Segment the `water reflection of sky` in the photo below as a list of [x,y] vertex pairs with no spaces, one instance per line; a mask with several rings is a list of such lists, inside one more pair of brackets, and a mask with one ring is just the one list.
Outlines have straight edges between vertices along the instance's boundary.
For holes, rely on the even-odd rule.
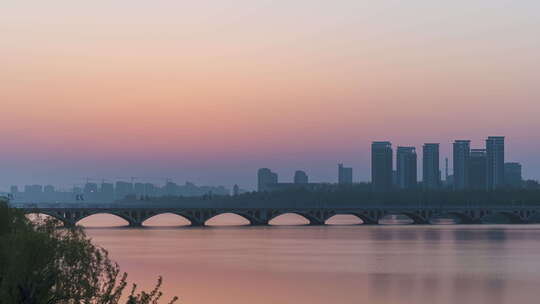
[[[199,228],[156,227],[143,229],[108,228],[104,229],[91,228],[87,230],[95,241],[107,248],[134,280],[150,285],[155,277],[162,274],[165,278],[165,292],[180,294],[186,303],[410,303],[534,303],[540,278],[540,225],[517,226],[495,225],[461,226],[335,226],[323,227],[294,226],[254,227],[236,226]],[[226,225],[235,219],[228,218]]]

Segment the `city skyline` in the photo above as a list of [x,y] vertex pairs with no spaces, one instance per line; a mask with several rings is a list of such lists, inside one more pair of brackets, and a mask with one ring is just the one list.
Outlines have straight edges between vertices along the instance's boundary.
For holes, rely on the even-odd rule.
[[[268,168],[258,168],[255,189],[247,187],[241,191],[273,191],[278,189],[270,185],[279,185],[282,189],[292,185],[305,184],[315,185],[322,184],[333,184],[372,183],[375,190],[384,191],[391,189],[412,189],[420,185],[426,190],[441,188],[450,185],[456,190],[474,189],[479,190],[492,190],[528,180],[522,173],[522,163],[505,159],[506,148],[504,136],[488,136],[485,140],[485,148],[471,148],[471,140],[458,139],[452,143],[453,150],[452,163],[456,167],[451,170],[452,175],[448,176],[448,165],[444,168],[446,177],[442,180],[443,170],[441,164],[442,160],[448,161],[448,157],[442,157],[439,153],[441,143],[423,143],[421,160],[417,155],[415,146],[397,146],[395,157],[391,141],[372,141],[371,146],[371,178],[366,180],[357,180],[353,178],[354,169],[350,167],[345,167],[343,163],[338,163],[338,171],[334,179],[313,181],[305,170],[295,169],[292,178],[286,178],[285,182],[279,179],[279,174]],[[126,182],[126,178],[120,178],[110,179],[102,178],[86,178],[86,184],[72,184],[72,188],[59,187],[63,192],[70,191],[77,193],[88,187],[98,187],[101,183],[91,181],[101,181],[102,185],[125,184],[133,187],[149,185],[166,189],[170,183],[176,185],[174,178],[168,178],[130,177],[131,182]],[[55,189],[49,182],[42,185],[36,184],[26,184],[23,188],[42,188],[41,192],[48,187]],[[239,189],[239,183],[234,183],[221,189],[232,190]],[[13,193],[19,185],[11,184],[9,192]],[[216,187],[223,187],[223,184],[202,186],[207,188]],[[510,177],[506,180],[505,175],[508,170]],[[166,190],[162,193],[173,193]],[[162,183],[154,182],[161,179]],[[186,181],[187,185],[193,183]]]

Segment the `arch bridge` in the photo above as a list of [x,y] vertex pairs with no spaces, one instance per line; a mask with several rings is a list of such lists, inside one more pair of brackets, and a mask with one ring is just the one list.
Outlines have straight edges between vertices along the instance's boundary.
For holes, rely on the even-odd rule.
[[164,208],[158,207],[47,207],[43,208],[35,207],[28,207],[22,208],[26,214],[44,214],[60,220],[66,226],[73,226],[83,219],[96,214],[109,214],[117,216],[128,222],[130,227],[140,227],[146,220],[161,214],[176,214],[189,220],[192,226],[204,226],[208,220],[219,215],[229,213],[238,215],[248,220],[251,226],[268,225],[271,220],[281,215],[293,213],[308,219],[310,225],[324,225],[329,218],[338,215],[353,215],[361,219],[364,224],[378,224],[380,220],[390,215],[404,215],[412,219],[413,224],[430,224],[432,219],[444,217],[458,218],[461,224],[481,224],[489,217],[498,216],[506,218],[508,223],[520,224],[540,222],[540,208],[515,207],[479,208],[445,208],[415,207],[360,207],[336,208],[328,207],[308,208],[247,208],[215,208],[209,207],[203,208],[171,207]]

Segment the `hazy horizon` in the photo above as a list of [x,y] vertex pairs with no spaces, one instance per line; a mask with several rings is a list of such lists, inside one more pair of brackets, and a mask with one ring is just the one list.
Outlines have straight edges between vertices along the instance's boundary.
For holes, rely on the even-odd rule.
[[283,2],[256,0],[180,2],[156,1],[75,2],[64,0],[52,2],[33,1],[0,3],[0,60],[2,67],[0,86],[2,145],[0,152],[0,191],[12,184],[44,184],[65,185],[84,182],[84,178],[148,177],[173,178],[180,184],[187,180],[200,184],[255,188],[257,168],[268,167],[279,174],[281,181],[291,181],[295,170],[305,170],[313,181],[337,181],[337,164],[341,162],[354,168],[354,181],[370,179],[370,143],[374,140],[389,140],[395,146],[416,146],[421,173],[421,145],[427,142],[441,142],[441,167],[444,171],[444,157],[451,158],[451,142],[456,139],[471,139],[473,148],[483,147],[488,136],[506,135],[506,161],[522,162],[524,178],[540,178],[539,148],[540,78],[540,19],[536,16],[540,8],[539,1],[434,2],[425,0],[368,2],[347,0],[336,3],[302,0]]

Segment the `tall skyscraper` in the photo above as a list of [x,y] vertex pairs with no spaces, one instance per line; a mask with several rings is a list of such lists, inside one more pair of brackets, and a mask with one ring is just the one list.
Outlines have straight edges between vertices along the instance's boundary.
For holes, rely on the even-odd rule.
[[353,169],[349,167],[344,167],[344,165],[342,164],[338,164],[338,184],[342,185],[345,184],[353,184]]
[[441,185],[440,161],[439,150],[439,143],[427,143],[423,145],[423,185],[424,189],[438,189]]
[[510,163],[505,163],[505,184],[510,187],[515,188],[521,188],[522,186],[523,181],[522,176],[522,167],[520,163],[512,162],[508,162]]
[[470,149],[469,170],[469,184],[468,188],[475,190],[486,190],[487,184],[487,158],[485,149]]
[[498,188],[503,187],[505,183],[504,178],[505,146],[504,143],[504,137],[500,136],[491,136],[486,140],[487,162],[487,189],[492,190]]
[[459,190],[466,190],[469,186],[469,170],[470,148],[470,140],[456,140],[453,144],[453,181],[454,189]]
[[409,189],[417,187],[417,156],[415,147],[397,147],[396,162],[397,186],[401,189]]
[[309,180],[308,176],[304,171],[300,170],[299,170],[295,172],[294,179],[294,183],[297,184],[308,184]]
[[278,183],[278,175],[267,168],[262,168],[258,170],[258,190],[259,192],[266,191],[270,191],[272,186]]
[[391,143],[387,141],[377,141],[372,143],[372,160],[371,165],[372,185],[374,190],[379,191],[383,191],[388,190],[392,188],[392,172],[393,168],[392,157],[393,155],[392,150]]

